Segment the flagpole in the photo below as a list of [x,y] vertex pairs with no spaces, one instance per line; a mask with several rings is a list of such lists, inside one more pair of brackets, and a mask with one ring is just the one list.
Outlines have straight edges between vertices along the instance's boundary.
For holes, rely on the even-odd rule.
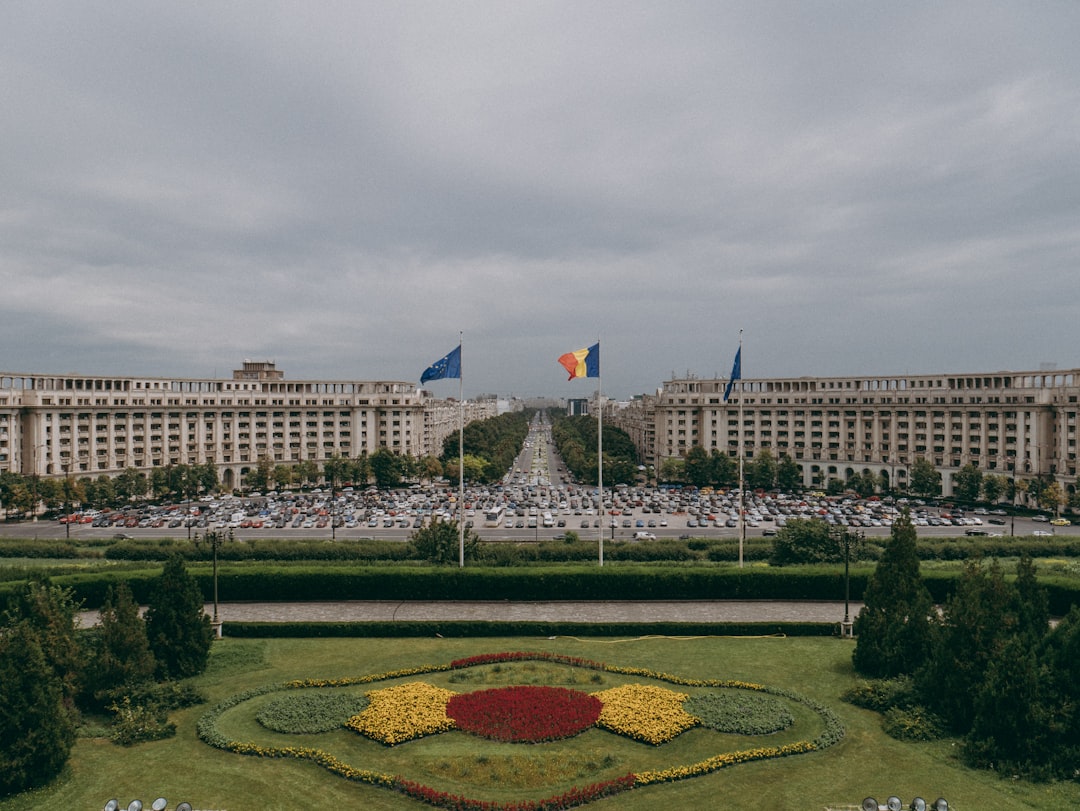
[[[463,443],[464,412],[463,401],[463,371],[459,376],[459,497],[458,521],[459,525],[459,567],[464,567],[464,484]],[[460,360],[463,341],[463,332],[459,331],[459,358]]]
[[[602,434],[602,362],[598,369],[597,409],[598,435],[597,443],[598,449],[598,487],[600,502],[600,512],[603,513],[604,500],[603,495],[603,469]],[[599,535],[599,566],[602,567],[604,563],[604,540],[605,522],[603,517],[600,522]],[[598,349],[600,340],[598,335],[597,342]]]
[[744,394],[741,381],[742,377],[741,368],[742,328],[739,332],[739,343],[738,356],[740,360],[739,369],[740,386],[739,395],[739,485],[740,492],[739,507],[740,518],[739,523],[739,548],[738,563],[740,569],[744,567],[744,547],[746,535],[745,504],[744,455],[744,423],[743,414]]

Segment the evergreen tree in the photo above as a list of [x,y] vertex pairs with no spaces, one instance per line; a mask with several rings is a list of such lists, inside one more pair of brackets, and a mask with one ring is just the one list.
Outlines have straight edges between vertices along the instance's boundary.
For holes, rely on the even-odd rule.
[[1076,768],[1080,761],[1080,671],[1080,606],[1074,605],[1071,610],[1045,638],[1040,653],[1046,688],[1040,720],[1046,730],[1046,736],[1052,744],[1045,758],[1051,765],[1055,776],[1065,779],[1076,779]]
[[85,653],[78,635],[77,615],[82,605],[75,600],[73,591],[53,584],[46,578],[29,580],[19,585],[10,598],[4,618],[4,625],[13,625],[25,621],[35,634],[39,646],[52,673],[60,682],[66,707],[73,713],[75,700],[81,690]]
[[139,614],[138,607],[126,582],[108,589],[100,614],[100,624],[97,630],[97,648],[89,668],[88,691],[97,702],[106,701],[109,691],[151,680],[156,672],[156,662],[150,650],[145,623]]
[[858,640],[853,655],[854,668],[860,673],[872,677],[889,677],[913,673],[923,662],[931,647],[933,606],[931,597],[921,577],[916,549],[916,531],[906,509],[891,528],[891,537],[868,584],[864,599],[864,607],[855,620],[853,629]]
[[166,563],[162,575],[157,581],[148,603],[145,621],[150,649],[157,662],[159,675],[168,678],[185,678],[202,672],[206,666],[213,637],[210,620],[203,610],[203,597],[197,584],[187,571],[182,558],[175,554]]
[[962,734],[971,730],[976,714],[976,700],[990,666],[1001,654],[1006,641],[1017,632],[1015,590],[1006,581],[996,560],[985,568],[979,559],[967,562],[955,591],[945,605],[940,633],[936,636],[934,648],[924,667],[916,674],[917,687],[926,704],[943,718],[951,729]]
[[44,784],[56,776],[66,763],[75,739],[74,725],[64,703],[63,685],[37,642],[37,630],[26,620],[0,629],[0,795],[15,793]]

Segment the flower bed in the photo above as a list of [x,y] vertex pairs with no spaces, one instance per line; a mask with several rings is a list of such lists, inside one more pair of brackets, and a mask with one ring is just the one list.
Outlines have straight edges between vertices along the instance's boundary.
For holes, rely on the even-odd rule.
[[344,726],[387,745],[394,745],[420,737],[446,731],[454,727],[454,721],[446,716],[446,704],[455,693],[421,682],[411,682],[399,686],[372,691],[367,694],[369,706],[359,714],[350,718]]
[[629,737],[655,745],[666,743],[697,724],[698,720],[683,709],[683,702],[689,696],[660,687],[635,684],[630,684],[599,692],[596,696],[604,703],[598,722],[599,726]]
[[478,691],[454,695],[449,701],[445,710],[460,729],[482,737],[505,742],[541,742],[562,739],[576,735],[595,724],[601,713],[601,701],[594,696],[571,689],[539,686],[521,686]]
[[[636,668],[624,668],[556,654],[515,652],[480,656],[454,662],[328,681],[306,680],[270,685],[233,696],[206,713],[198,723],[198,735],[205,743],[223,750],[251,756],[306,759],[345,779],[390,788],[436,807],[466,811],[562,811],[647,784],[687,779],[749,761],[792,756],[822,749],[839,741],[845,733],[841,722],[828,708],[790,692],[747,682],[693,679]],[[817,714],[825,727],[814,739],[716,754],[693,763],[628,773],[615,778],[565,790],[542,799],[525,799],[505,802],[475,799],[445,792],[398,775],[354,767],[330,753],[314,747],[272,746],[228,739],[217,726],[221,715],[258,696],[289,689],[367,684],[426,673],[434,673],[505,662],[532,660],[556,662],[574,667],[694,688],[751,690],[803,704]],[[450,702],[457,694],[422,682],[412,682],[368,692],[369,707],[349,720],[349,727],[390,745],[455,728],[456,722],[446,713]],[[698,723],[700,719],[686,710],[686,695],[664,687],[630,684],[590,696],[604,705],[596,725],[657,745]],[[486,690],[488,702],[496,704],[491,695],[499,690]],[[603,721],[603,708],[611,708],[607,722]],[[633,719],[635,713],[648,719]]]

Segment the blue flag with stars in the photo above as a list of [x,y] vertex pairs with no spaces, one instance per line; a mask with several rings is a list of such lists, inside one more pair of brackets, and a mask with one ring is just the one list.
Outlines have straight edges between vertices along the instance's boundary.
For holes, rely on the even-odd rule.
[[429,366],[422,374],[420,380],[421,384],[434,380],[449,378],[461,378],[461,346],[460,344],[449,353]]

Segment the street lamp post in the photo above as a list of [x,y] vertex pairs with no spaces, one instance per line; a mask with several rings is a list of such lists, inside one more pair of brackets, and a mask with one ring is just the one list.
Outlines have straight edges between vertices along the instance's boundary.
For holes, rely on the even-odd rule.
[[[218,568],[218,548],[227,540],[224,532],[208,530],[201,541],[209,545],[212,550],[213,609],[212,626],[218,639],[222,637],[222,624],[219,617]],[[197,531],[193,539],[197,549],[200,545],[200,537]],[[232,540],[232,532],[230,531],[228,540]]]

